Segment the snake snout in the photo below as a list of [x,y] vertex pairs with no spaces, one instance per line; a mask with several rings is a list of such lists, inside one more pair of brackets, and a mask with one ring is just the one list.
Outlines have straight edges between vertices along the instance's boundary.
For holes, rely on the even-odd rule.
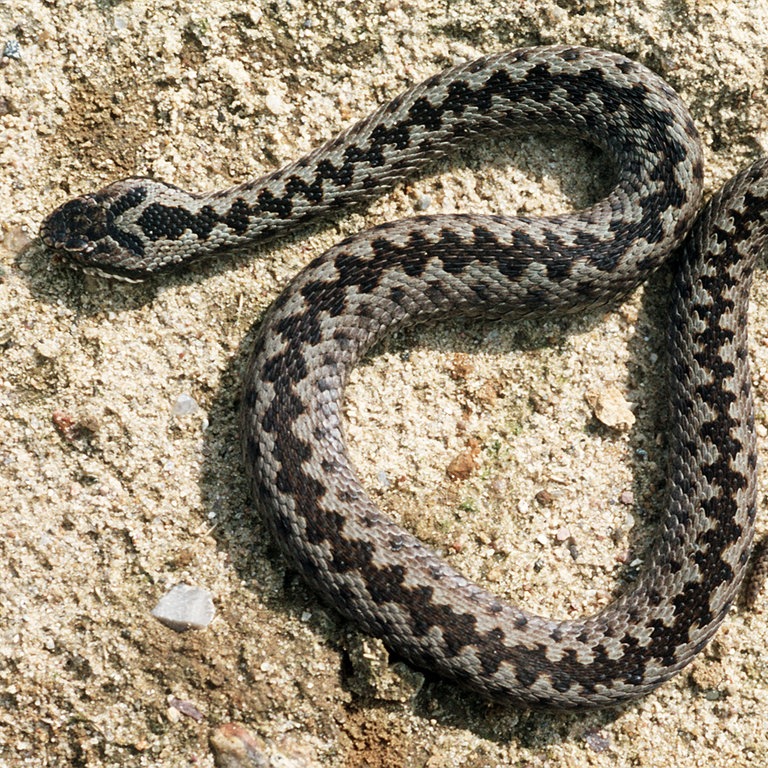
[[66,203],[58,208],[44,220],[40,232],[41,239],[50,249],[75,257],[92,251],[97,243],[107,235],[106,209],[90,196],[82,196]]

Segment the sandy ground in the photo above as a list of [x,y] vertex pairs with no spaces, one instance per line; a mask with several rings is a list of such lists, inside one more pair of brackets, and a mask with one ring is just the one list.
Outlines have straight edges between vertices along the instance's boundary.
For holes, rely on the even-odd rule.
[[[768,635],[765,610],[734,611],[712,644],[689,669],[651,696],[617,711],[571,715],[533,714],[486,703],[445,683],[410,673],[324,607],[287,569],[247,500],[235,422],[240,375],[255,323],[292,274],[347,232],[421,211],[551,212],[584,205],[604,190],[606,167],[597,153],[575,142],[525,136],[474,153],[356,212],[277,245],[140,287],[106,283],[51,265],[35,234],[44,215],[67,198],[129,174],[153,175],[200,191],[266,172],[308,150],[408,85],[458,60],[521,45],[567,42],[609,48],[638,59],[665,76],[689,104],[705,142],[708,191],[768,147],[768,4],[763,0],[609,0],[501,3],[496,0],[335,0],[95,2],[13,0],[0,6],[0,114],[0,504],[0,561],[0,766],[211,766],[210,730],[235,720],[261,740],[272,765],[338,768],[421,766],[739,766],[768,764]],[[664,312],[668,275],[662,273],[623,307],[570,321],[517,325],[465,323],[399,335],[386,343],[355,373],[347,404],[349,440],[367,487],[383,507],[469,575],[530,608],[565,618],[594,610],[609,598],[653,527],[664,484]],[[156,622],[149,612],[167,588],[184,581],[212,592],[218,615],[206,630],[179,635]],[[752,355],[762,456],[767,455],[768,343],[765,275],[755,289]],[[638,418],[631,431],[611,430],[596,422],[588,397],[618,388]],[[176,417],[171,409],[182,394],[195,398],[199,411]],[[762,473],[759,528],[766,531],[765,477]]]

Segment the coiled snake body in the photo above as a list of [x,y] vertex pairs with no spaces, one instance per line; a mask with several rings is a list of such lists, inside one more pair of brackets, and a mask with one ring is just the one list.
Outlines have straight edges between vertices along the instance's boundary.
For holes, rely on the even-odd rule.
[[[765,238],[768,161],[760,159],[717,193],[692,224],[700,205],[702,166],[698,135],[684,104],[658,76],[619,55],[582,48],[548,46],[493,55],[446,71],[409,90],[312,154],[270,175],[221,192],[196,196],[159,182],[133,177],[63,205],[43,223],[42,238],[60,255],[82,268],[134,280],[243,243],[264,240],[343,205],[372,199],[436,158],[489,134],[546,127],[588,139],[606,150],[616,164],[616,184],[608,196],[587,210],[539,219],[482,215],[422,216],[376,227],[346,239],[315,260],[290,283],[262,320],[245,379],[242,414],[242,442],[254,496],[289,561],[328,602],[412,663],[450,677],[490,697],[523,705],[567,708],[608,705],[643,694],[675,674],[702,649],[724,618],[743,577],[754,529],[756,456],[746,345],[746,310],[752,269]],[[598,614],[576,621],[551,621],[510,606],[458,574],[419,541],[383,516],[364,492],[346,454],[340,408],[348,371],[370,346],[397,327],[459,315],[517,317],[568,312],[617,300],[636,286],[680,245],[670,328],[671,397],[669,501],[660,533],[638,581]]]

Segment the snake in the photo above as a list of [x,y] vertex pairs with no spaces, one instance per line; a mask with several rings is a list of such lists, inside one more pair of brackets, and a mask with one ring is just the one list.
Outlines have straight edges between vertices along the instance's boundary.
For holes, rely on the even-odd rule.
[[[752,274],[768,230],[768,160],[760,157],[723,186],[702,208],[703,150],[693,119],[679,96],[659,75],[618,53],[563,45],[516,49],[455,65],[412,87],[302,158],[262,177],[219,191],[195,195],[161,181],[133,176],[64,203],[44,220],[40,235],[56,260],[96,274],[136,281],[293,232],[302,225],[364,204],[457,151],[503,136],[550,130],[595,145],[610,162],[613,184],[606,196],[586,208],[540,217],[477,214],[421,215],[385,223],[349,236],[309,263],[288,284],[261,318],[244,376],[240,425],[242,451],[253,498],[287,561],[328,605],[388,646],[393,656],[496,701],[520,707],[566,709],[614,706],[648,693],[692,662],[723,622],[744,578],[755,530],[757,461],[747,348],[747,307]],[[346,449],[342,399],[350,371],[374,344],[400,328],[462,316],[504,320],[559,316],[619,302],[668,259],[674,268],[669,327],[670,412],[668,425],[669,467],[664,511],[638,576],[592,616],[559,621],[521,609],[464,577],[435,552],[380,511],[366,492]]]

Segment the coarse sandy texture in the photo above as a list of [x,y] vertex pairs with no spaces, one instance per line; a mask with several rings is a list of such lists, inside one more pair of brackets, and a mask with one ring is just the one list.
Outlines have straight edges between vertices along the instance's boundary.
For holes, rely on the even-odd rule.
[[[63,200],[127,174],[153,175],[201,191],[267,172],[296,157],[409,85],[461,59],[521,45],[565,42],[610,48],[640,60],[666,77],[690,105],[706,146],[708,191],[768,147],[768,4],[763,0],[520,0],[294,0],[290,2],[13,0],[0,6],[0,43],[15,41],[0,63],[0,421],[0,557],[4,566],[0,607],[0,766],[212,766],[208,732],[223,722],[238,721],[264,741],[275,765],[339,768],[421,766],[739,766],[768,764],[768,636],[765,610],[734,611],[713,642],[691,668],[647,698],[617,711],[571,715],[533,714],[490,704],[434,679],[389,673],[381,649],[327,610],[287,569],[248,501],[235,426],[239,379],[255,323],[292,274],[342,236],[370,225],[423,211],[549,212],[584,205],[605,190],[607,167],[596,152],[576,142],[526,136],[484,147],[360,210],[271,247],[139,287],[107,283],[54,267],[35,237],[43,216]],[[596,610],[633,571],[663,499],[665,455],[664,320],[668,275],[662,273],[623,307],[585,317],[534,324],[464,323],[403,334],[386,342],[354,375],[346,408],[351,449],[369,490],[383,507],[469,575],[530,608],[563,618]],[[149,616],[158,597],[179,581],[202,586],[215,595],[218,617],[203,631],[177,635]],[[762,272],[755,287],[752,350],[761,454],[768,455],[768,319],[763,311],[768,285]],[[596,423],[590,401],[618,387],[639,418],[631,431],[616,431]],[[201,407],[194,415],[171,415],[178,396],[190,395]],[[764,491],[760,493],[759,530],[767,528]]]

